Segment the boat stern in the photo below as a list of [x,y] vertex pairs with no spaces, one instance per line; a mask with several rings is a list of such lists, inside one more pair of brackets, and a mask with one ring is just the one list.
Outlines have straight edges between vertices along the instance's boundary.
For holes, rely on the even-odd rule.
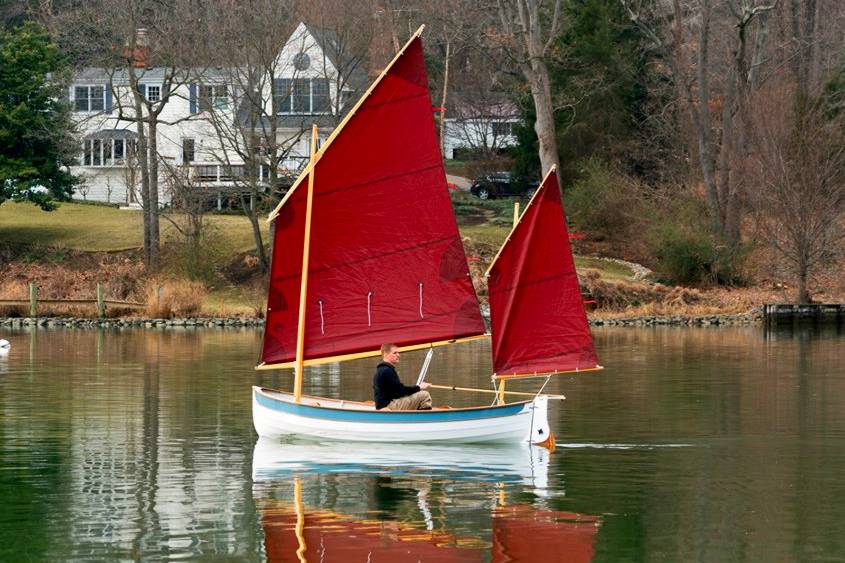
[[553,451],[554,449],[554,436],[551,430],[548,420],[548,397],[541,395],[533,400],[530,408],[533,409],[531,428],[531,433],[529,441],[533,444],[545,447]]

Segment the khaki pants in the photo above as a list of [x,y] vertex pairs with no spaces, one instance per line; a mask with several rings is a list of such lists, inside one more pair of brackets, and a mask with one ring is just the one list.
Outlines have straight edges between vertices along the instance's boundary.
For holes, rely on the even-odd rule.
[[430,409],[432,405],[431,397],[428,391],[421,390],[411,395],[392,400],[385,408],[385,410],[411,410]]

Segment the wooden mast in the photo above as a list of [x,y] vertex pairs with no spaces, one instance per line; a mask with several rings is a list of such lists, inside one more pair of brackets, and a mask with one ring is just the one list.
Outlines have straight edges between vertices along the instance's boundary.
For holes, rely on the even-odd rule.
[[[505,393],[506,381],[503,379],[499,381],[497,393],[497,404],[504,404],[505,400]],[[509,233],[508,238],[515,230],[519,222],[519,210],[520,206],[519,201],[514,201],[513,222],[511,233]],[[505,247],[503,243],[502,248]],[[490,267],[492,269],[492,262]],[[487,272],[489,274],[489,267]],[[498,253],[496,257],[498,257]]]
[[305,220],[304,243],[301,279],[296,351],[294,390],[295,403],[300,403],[302,392],[304,349],[304,341],[307,289],[312,211],[314,180],[314,164],[316,160],[318,129],[315,123],[312,127],[312,134],[310,154],[311,169],[308,180]]

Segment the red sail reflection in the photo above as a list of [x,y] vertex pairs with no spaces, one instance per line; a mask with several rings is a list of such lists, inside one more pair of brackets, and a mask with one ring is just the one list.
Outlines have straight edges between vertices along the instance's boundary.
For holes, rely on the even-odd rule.
[[545,510],[538,510],[528,505],[517,505],[497,508],[493,516],[493,536],[492,559],[493,563],[502,562],[529,561],[534,560],[541,556],[544,562],[565,561],[571,563],[585,563],[593,560],[595,537],[600,523],[597,517],[565,512]]
[[329,510],[298,509],[286,503],[273,506],[268,502],[261,509],[267,559],[272,562],[299,561],[370,561],[411,562],[424,561],[447,562],[470,562],[490,560],[496,562],[531,561],[540,558],[544,561],[590,562],[593,556],[595,540],[600,523],[599,518],[572,513],[537,509],[528,505],[507,506],[495,509],[492,515],[493,542],[479,537],[459,537],[444,531],[431,531],[394,521],[370,520],[356,520]]

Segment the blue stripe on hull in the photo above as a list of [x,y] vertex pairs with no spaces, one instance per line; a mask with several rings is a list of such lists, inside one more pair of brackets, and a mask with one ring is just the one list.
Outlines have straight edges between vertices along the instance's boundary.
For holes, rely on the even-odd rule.
[[519,413],[525,408],[526,404],[522,403],[479,409],[464,410],[422,411],[407,412],[385,411],[367,411],[320,407],[292,403],[268,397],[255,390],[254,393],[256,402],[263,407],[276,411],[303,417],[335,421],[377,423],[421,423],[462,421],[495,418],[515,415]]

